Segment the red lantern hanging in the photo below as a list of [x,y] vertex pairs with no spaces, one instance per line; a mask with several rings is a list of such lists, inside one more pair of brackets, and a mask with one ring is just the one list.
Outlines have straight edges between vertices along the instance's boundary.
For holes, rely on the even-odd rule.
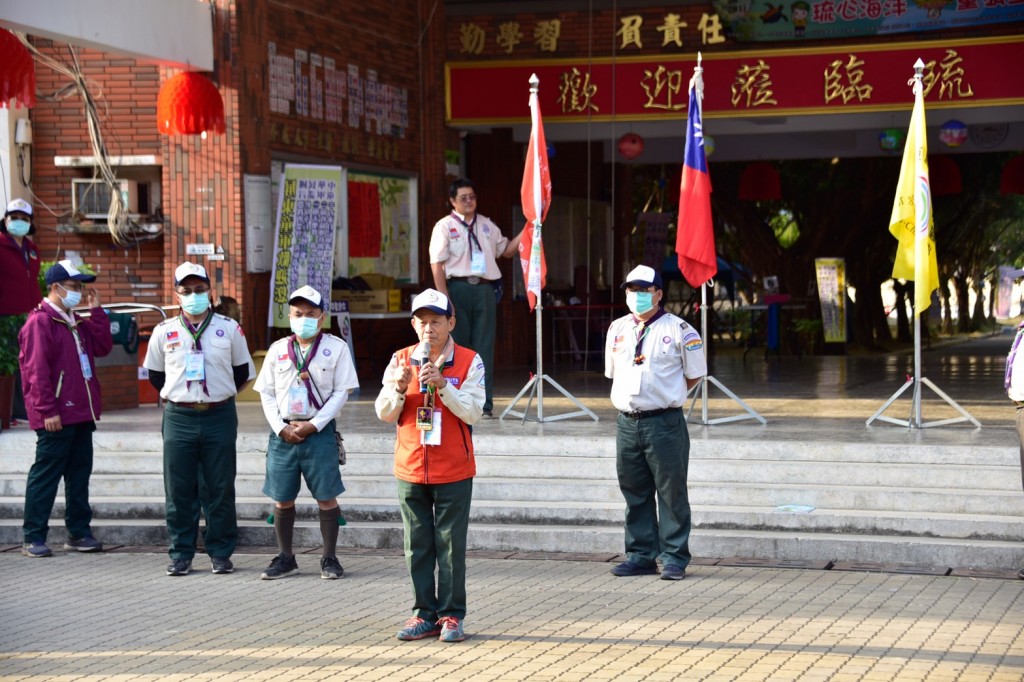
[[962,177],[957,163],[950,156],[933,156],[928,160],[929,182],[932,196],[952,195],[962,193]]
[[640,135],[633,133],[627,133],[620,138],[617,145],[618,152],[624,159],[629,160],[635,159],[641,155],[644,149],[644,140]]
[[5,29],[0,29],[0,106],[8,107],[13,99],[17,107],[35,107],[35,95],[36,83],[33,59],[29,51],[16,35]]
[[157,106],[157,123],[159,132],[169,135],[179,134],[194,135],[211,131],[218,134],[225,133],[225,122],[223,102],[220,93],[210,80],[203,76],[193,72],[182,72],[164,82],[159,91]]
[[745,168],[740,177],[739,196],[740,200],[752,200],[757,201],[781,199],[781,180],[777,169],[770,163],[761,161],[752,163]]
[[1024,155],[1019,155],[1009,160],[1005,165],[1001,175],[1000,192],[1002,195],[1015,194],[1024,194]]

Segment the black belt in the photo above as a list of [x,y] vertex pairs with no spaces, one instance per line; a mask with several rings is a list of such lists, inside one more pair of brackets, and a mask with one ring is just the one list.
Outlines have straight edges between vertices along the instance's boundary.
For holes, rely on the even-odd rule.
[[620,412],[621,415],[631,419],[637,420],[652,417],[679,410],[679,406],[672,408],[663,408],[651,410],[638,410],[627,412]]
[[482,277],[477,276],[461,277],[456,277],[454,276],[449,278],[451,280],[463,282],[474,285],[482,283],[490,283],[490,281]]
[[193,409],[199,411],[204,411],[217,406],[225,404],[234,400],[234,398],[229,398],[221,401],[197,403],[190,403],[167,401],[172,405],[179,408]]

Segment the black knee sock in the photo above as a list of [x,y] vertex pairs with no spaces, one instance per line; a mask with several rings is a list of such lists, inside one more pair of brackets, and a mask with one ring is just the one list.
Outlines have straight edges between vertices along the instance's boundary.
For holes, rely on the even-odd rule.
[[280,553],[290,556],[294,553],[292,548],[293,532],[296,516],[296,508],[293,506],[286,508],[276,508],[274,512],[275,516],[274,523],[274,527]]
[[319,516],[320,526],[324,544],[323,551],[323,556],[335,556],[339,529],[338,520],[341,516],[340,512],[340,508],[336,506],[331,509],[319,509]]

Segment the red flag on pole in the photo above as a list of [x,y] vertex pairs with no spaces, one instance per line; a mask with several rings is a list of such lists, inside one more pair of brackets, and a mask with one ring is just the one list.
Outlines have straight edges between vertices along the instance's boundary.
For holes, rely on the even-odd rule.
[[531,110],[532,126],[528,147],[521,190],[522,207],[527,220],[518,249],[531,311],[535,308],[546,282],[546,263],[544,257],[541,226],[546,217],[550,205],[552,188],[543,126],[538,98],[539,80],[535,74],[530,77],[531,91],[529,105]]
[[703,90],[702,69],[698,54],[698,64],[689,85],[689,105],[686,132],[684,162],[681,181],[676,243],[679,267],[686,281],[693,287],[700,287],[717,273],[717,266],[710,201],[711,185],[705,156],[702,123],[702,104]]

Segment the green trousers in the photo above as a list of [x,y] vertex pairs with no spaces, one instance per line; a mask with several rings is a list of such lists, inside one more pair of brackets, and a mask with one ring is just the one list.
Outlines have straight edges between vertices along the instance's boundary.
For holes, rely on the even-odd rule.
[[65,484],[65,522],[70,538],[77,539],[89,535],[92,513],[89,503],[89,484],[93,463],[93,433],[96,427],[93,421],[64,426],[60,431],[49,432],[44,429],[37,429],[36,458],[29,472],[26,486],[23,523],[23,535],[25,542],[46,541],[49,528],[49,520],[61,478]]
[[688,543],[691,526],[691,515],[687,489],[689,438],[682,410],[673,410],[663,414],[638,420],[620,414],[617,419],[616,443],[618,482],[627,506],[625,524],[625,551],[629,560],[643,566],[653,565],[656,561],[685,568],[691,560]]
[[227,558],[234,552],[238,535],[235,501],[237,414],[234,400],[206,410],[177,407],[169,403],[164,408],[162,431],[164,443],[164,476],[167,528],[170,542],[169,555],[172,559],[191,559],[195,556],[200,512],[200,482],[202,483],[206,517],[205,552],[212,557]]
[[[412,583],[414,600],[413,615],[431,622],[447,616],[463,619],[466,614],[466,553],[473,478],[445,484],[418,484],[398,480],[398,495],[404,530],[404,547],[407,565]],[[438,574],[435,586],[435,566]]]
[[496,302],[494,289],[486,279],[475,285],[462,281],[449,279],[448,289],[455,311],[456,323],[452,336],[458,345],[473,349],[481,356],[485,370],[485,384],[486,396],[483,408],[490,411],[493,407],[494,347],[496,332]]

